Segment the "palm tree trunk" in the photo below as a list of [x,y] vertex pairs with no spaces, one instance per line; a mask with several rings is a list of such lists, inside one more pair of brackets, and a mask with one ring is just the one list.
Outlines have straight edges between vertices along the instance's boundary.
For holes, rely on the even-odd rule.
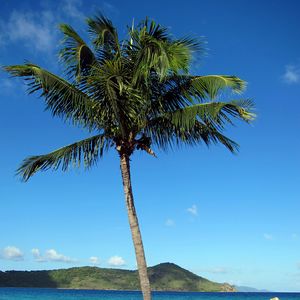
[[131,182],[130,169],[130,162],[128,154],[120,154],[120,164],[123,182],[124,192],[129,221],[131,232],[135,250],[136,258],[141,289],[143,294],[143,300],[151,300],[151,293],[150,284],[147,272],[147,267],[145,255],[143,246],[142,239],[139,227],[138,220],[134,204]]

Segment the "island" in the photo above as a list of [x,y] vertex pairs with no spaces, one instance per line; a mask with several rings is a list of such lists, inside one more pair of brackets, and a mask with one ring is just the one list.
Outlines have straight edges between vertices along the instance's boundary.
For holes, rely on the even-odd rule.
[[[85,266],[87,267],[75,267],[67,269],[32,271],[10,271],[0,272],[0,287],[60,288],[73,289],[87,289],[110,290],[138,290],[140,289],[137,271],[133,270],[116,269],[93,267]],[[217,283],[204,278],[193,273],[172,263],[162,263],[148,268],[151,285],[153,291],[183,291],[206,292],[235,292],[237,288],[227,283]]]

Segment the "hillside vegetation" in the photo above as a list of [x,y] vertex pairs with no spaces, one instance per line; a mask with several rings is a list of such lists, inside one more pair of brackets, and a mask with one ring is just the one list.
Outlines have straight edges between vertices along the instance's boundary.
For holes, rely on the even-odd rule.
[[[137,272],[128,270],[100,268],[96,267],[77,267],[77,268],[37,271],[12,271],[0,272],[0,287],[32,287],[55,288],[88,289],[117,290],[140,290]],[[213,282],[192,273],[172,263],[164,263],[148,268],[149,275],[152,289],[159,291],[192,291],[215,292],[219,291],[230,292],[235,291],[235,288],[226,283],[222,284]]]

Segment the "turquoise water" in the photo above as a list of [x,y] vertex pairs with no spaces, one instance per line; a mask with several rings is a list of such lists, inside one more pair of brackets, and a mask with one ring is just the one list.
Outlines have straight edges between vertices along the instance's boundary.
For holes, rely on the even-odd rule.
[[[16,288],[0,288],[0,300],[103,300],[142,300],[141,292],[106,291],[84,290],[70,290],[48,289],[17,288]],[[300,300],[300,293],[205,293],[183,292],[153,292],[153,300],[268,300],[273,297],[277,296],[281,300]]]

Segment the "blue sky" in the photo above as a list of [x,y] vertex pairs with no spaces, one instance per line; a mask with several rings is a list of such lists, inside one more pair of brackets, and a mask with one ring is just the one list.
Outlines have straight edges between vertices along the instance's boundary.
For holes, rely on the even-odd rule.
[[[212,280],[281,291],[300,291],[300,195],[299,188],[300,73],[299,3],[295,1],[162,1],[154,0],[142,3],[138,1],[95,1],[63,0],[56,4],[51,1],[14,1],[2,0],[0,14],[0,65],[20,64],[27,60],[38,64],[56,73],[61,72],[57,60],[58,43],[61,37],[56,25],[62,21],[71,24],[85,37],[84,18],[100,10],[110,17],[122,36],[133,19],[140,20],[147,16],[168,27],[174,36],[192,35],[206,37],[208,50],[205,57],[197,58],[191,69],[194,74],[235,74],[248,82],[248,88],[243,96],[252,98],[255,102],[258,118],[252,125],[238,124],[226,133],[241,145],[239,155],[232,155],[221,146],[184,148],[166,153],[158,152],[158,159],[137,152],[132,159],[133,185],[147,257],[149,265],[170,261]],[[29,155],[45,153],[89,135],[85,132],[51,117],[44,109],[43,100],[33,96],[27,96],[22,82],[0,72],[1,109],[0,114],[1,141],[0,196],[0,270],[24,270],[47,269],[88,265],[111,267],[135,268],[135,258],[125,208],[117,155],[113,150],[90,171],[72,170],[66,173],[50,171],[38,174],[27,183],[21,182],[13,175],[21,160]]]

